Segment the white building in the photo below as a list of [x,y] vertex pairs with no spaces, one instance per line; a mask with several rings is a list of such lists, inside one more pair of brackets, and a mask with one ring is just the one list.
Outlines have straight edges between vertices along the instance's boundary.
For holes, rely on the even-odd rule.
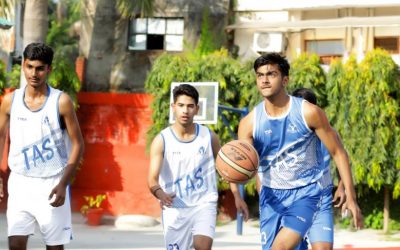
[[377,47],[388,50],[396,62],[400,64],[399,52],[400,48],[400,0],[332,0],[328,1],[320,0],[282,0],[278,1],[238,0],[235,10],[236,22],[226,28],[228,32],[234,32],[234,42],[239,48],[239,57],[246,59],[252,58],[264,52],[276,51],[285,54],[289,60],[298,54],[304,52],[317,53],[320,57],[322,63],[328,64],[332,58],[343,58],[354,52],[360,60],[365,52]]

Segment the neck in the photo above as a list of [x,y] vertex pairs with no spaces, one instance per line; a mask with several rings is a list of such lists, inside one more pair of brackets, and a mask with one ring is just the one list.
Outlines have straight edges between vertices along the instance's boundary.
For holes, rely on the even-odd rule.
[[178,124],[177,122],[171,126],[172,128],[172,129],[177,137],[182,140],[191,140],[195,136],[196,130],[196,125],[197,124],[193,123],[186,125]]
[[274,117],[279,116],[280,116],[286,112],[289,106],[290,101],[290,97],[285,92],[283,95],[267,97],[265,99],[265,107],[267,114]]
[[37,87],[33,87],[29,85],[26,86],[25,91],[25,96],[33,97],[39,97],[45,95],[47,95],[48,87],[47,89],[47,84],[44,84]]

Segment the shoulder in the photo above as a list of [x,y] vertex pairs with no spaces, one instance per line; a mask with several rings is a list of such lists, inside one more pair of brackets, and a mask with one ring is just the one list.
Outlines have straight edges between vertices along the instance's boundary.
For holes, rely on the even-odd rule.
[[65,105],[72,104],[72,100],[68,94],[64,92],[61,91],[59,99],[59,104],[61,105]]
[[3,96],[1,100],[1,108],[2,112],[9,114],[11,110],[11,106],[14,94],[13,92],[11,93],[9,93]]
[[303,104],[303,110],[304,118],[307,124],[310,128],[314,129],[318,127],[322,120],[325,120],[326,116],[324,112],[321,108],[316,105],[310,103],[306,101],[304,101]]
[[58,102],[60,114],[65,114],[66,112],[70,112],[74,111],[74,106],[72,101],[69,95],[62,91],[59,97]]
[[255,109],[253,109],[253,110],[240,120],[239,126],[246,126],[244,127],[251,126],[252,128],[255,113]]
[[164,139],[161,133],[160,131],[160,133],[156,135],[152,141],[151,146],[151,153],[162,152],[164,148]]

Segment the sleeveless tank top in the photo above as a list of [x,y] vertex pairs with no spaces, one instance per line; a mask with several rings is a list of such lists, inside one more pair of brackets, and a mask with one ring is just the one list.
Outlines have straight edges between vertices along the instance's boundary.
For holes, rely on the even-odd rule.
[[173,207],[191,207],[206,202],[217,202],[218,196],[216,181],[216,172],[211,140],[211,131],[206,127],[195,123],[196,127],[196,134],[193,140],[186,142],[179,140],[174,133],[170,126],[160,132],[164,142],[164,158],[162,167],[159,178],[159,183],[166,193],[174,193],[176,196],[174,200]]
[[271,117],[266,113],[264,102],[259,103],[255,108],[253,124],[253,131],[254,145],[258,152],[260,157],[260,164],[258,172],[262,185],[272,188],[279,189],[291,189],[305,186],[317,181],[322,175],[324,165],[320,141],[316,135],[307,125],[303,113],[303,99],[290,96],[290,106],[287,112],[283,115],[279,117]]
[[331,157],[329,152],[325,146],[322,142],[320,142],[323,156],[323,174],[320,180],[321,184],[323,188],[331,187],[333,186],[332,175],[331,177],[330,167]]
[[22,175],[33,177],[49,177],[57,175],[62,172],[68,161],[71,145],[66,129],[61,128],[61,124],[58,106],[58,101],[62,91],[52,88],[48,85],[48,95],[41,108],[35,111],[31,111],[26,105],[24,101],[25,89],[18,89],[14,91],[11,107],[10,116],[10,147],[8,160],[8,164],[11,170]]

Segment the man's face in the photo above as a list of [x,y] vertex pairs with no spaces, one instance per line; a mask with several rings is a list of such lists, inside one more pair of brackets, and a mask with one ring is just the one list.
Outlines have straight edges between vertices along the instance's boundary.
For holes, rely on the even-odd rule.
[[179,95],[175,103],[171,104],[176,120],[179,124],[185,125],[189,125],[193,123],[193,119],[194,117],[197,113],[199,109],[199,106],[195,104],[195,100],[191,97],[184,95]]
[[279,69],[278,65],[274,64],[268,64],[260,67],[256,70],[256,77],[257,87],[259,91],[263,97],[269,97],[273,96],[278,93],[283,89],[284,89],[287,84],[288,80],[288,77],[286,76],[283,77]]
[[29,85],[33,87],[37,87],[42,85],[46,82],[47,78],[51,71],[51,67],[50,67],[45,63],[41,61],[37,60],[33,60],[25,59],[23,63],[23,69],[28,86]]

